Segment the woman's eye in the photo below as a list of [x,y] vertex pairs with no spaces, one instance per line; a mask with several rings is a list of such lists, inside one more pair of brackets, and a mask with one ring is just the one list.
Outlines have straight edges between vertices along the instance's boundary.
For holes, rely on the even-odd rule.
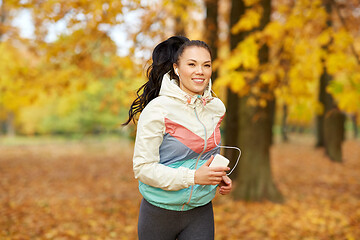
[[210,64],[206,64],[206,65],[204,66],[208,68],[212,66]]
[[195,64],[193,63],[189,63],[189,66],[195,66]]

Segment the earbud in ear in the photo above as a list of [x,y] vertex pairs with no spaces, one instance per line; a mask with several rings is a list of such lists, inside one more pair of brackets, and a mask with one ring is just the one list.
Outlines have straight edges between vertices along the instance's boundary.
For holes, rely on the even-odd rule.
[[177,67],[175,70],[175,74],[179,76],[179,73]]

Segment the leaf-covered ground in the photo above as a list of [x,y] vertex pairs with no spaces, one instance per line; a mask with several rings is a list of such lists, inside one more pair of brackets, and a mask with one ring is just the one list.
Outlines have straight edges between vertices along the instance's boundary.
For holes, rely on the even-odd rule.
[[[137,182],[133,179],[132,166],[132,144],[122,141],[105,141],[101,142],[31,144],[19,145],[0,145],[0,240],[7,239],[78,239],[82,240],[93,239],[136,239],[136,231],[138,210],[141,197],[137,189]],[[216,228],[216,239],[277,239],[281,240],[296,239],[360,239],[360,142],[352,140],[346,141],[343,147],[344,153],[344,163],[340,164],[331,162],[324,156],[323,150],[314,148],[312,138],[293,138],[290,143],[278,143],[271,149],[273,173],[276,183],[286,199],[283,205],[266,202],[258,203],[249,203],[232,200],[230,196],[217,195],[214,201]]]

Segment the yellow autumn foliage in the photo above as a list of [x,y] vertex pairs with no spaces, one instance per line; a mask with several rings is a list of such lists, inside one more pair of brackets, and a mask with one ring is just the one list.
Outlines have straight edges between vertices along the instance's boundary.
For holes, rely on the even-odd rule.
[[[353,35],[343,27],[335,28],[328,28],[327,21],[330,17],[323,6],[323,2],[319,0],[315,1],[303,0],[295,2],[292,8],[287,5],[280,3],[276,5],[275,19],[270,22],[262,31],[253,31],[248,33],[246,37],[232,52],[230,56],[221,61],[226,70],[221,73],[220,79],[230,79],[225,76],[239,77],[239,87],[234,86],[236,80],[232,80],[232,90],[240,94],[244,94],[244,89],[251,89],[251,93],[258,97],[249,101],[253,105],[260,105],[260,99],[266,99],[259,89],[265,87],[273,91],[279,102],[287,103],[289,108],[290,121],[298,119],[309,124],[315,116],[323,111],[323,107],[318,101],[319,81],[325,67],[328,73],[333,75],[333,83],[326,90],[333,95],[341,110],[351,113],[360,112],[360,107],[358,103],[360,96],[354,73],[359,72],[359,64],[350,49],[353,44],[355,51],[359,52],[360,46]],[[248,9],[237,24],[232,29],[233,34],[254,29],[257,22],[256,12],[258,3],[254,1],[249,1]],[[270,49],[270,63],[260,65],[258,57],[259,49],[266,44]],[[248,76],[233,74],[233,71],[247,72]],[[230,86],[230,81],[219,81],[219,85]],[[256,81],[253,76],[258,76],[260,81]]]
[[353,38],[350,33],[343,28],[340,29],[332,34],[334,43],[333,46],[334,46],[334,50],[339,51],[343,51],[349,48],[350,44],[354,43],[353,42]]
[[331,29],[324,29],[326,30],[322,31],[316,39],[318,43],[318,44],[323,45],[323,46],[328,44],[329,43],[331,39],[331,35],[332,33]]
[[263,32],[263,37],[268,45],[271,46],[281,40],[284,35],[284,27],[280,22],[276,21],[272,21],[266,26]]
[[[330,51],[325,60],[325,64],[328,72],[332,75],[333,79],[327,89],[327,90],[335,99],[340,109],[348,113],[355,114],[360,114],[360,73],[359,75],[360,67],[358,56],[354,55],[350,48],[354,47],[354,38],[344,28],[340,28],[339,30],[332,33],[333,42],[330,48]],[[355,47],[352,49],[356,51]]]
[[[6,9],[15,13],[23,8],[32,14],[35,26],[34,39],[26,41],[22,39],[17,35],[12,38],[8,30],[4,33],[8,40],[0,42],[0,58],[1,64],[0,69],[1,73],[0,80],[0,111],[1,119],[5,119],[9,113],[15,114],[15,124],[20,133],[30,134],[39,133],[42,120],[52,114],[56,114],[61,117],[66,116],[74,111],[82,104],[91,101],[84,97],[84,92],[96,95],[100,88],[104,88],[108,85],[99,85],[99,81],[123,81],[128,83],[121,89],[112,88],[111,90],[119,96],[115,104],[115,99],[100,99],[100,95],[96,101],[100,101],[99,109],[110,109],[113,113],[115,119],[119,113],[119,107],[128,105],[130,97],[133,98],[133,92],[140,84],[143,77],[139,77],[140,69],[131,57],[122,58],[116,55],[118,48],[108,34],[112,27],[124,21],[121,15],[124,6],[121,1],[111,0],[104,2],[93,2],[78,0],[65,2],[44,1],[44,2],[29,1],[25,3],[7,1],[3,3]],[[59,33],[57,41],[45,42],[49,27],[62,21],[66,23],[66,31]],[[141,2],[134,0],[126,7],[128,11],[135,9]],[[5,29],[3,24],[0,29]]]
[[269,71],[267,72],[265,72],[261,73],[260,78],[261,82],[265,84],[269,84],[275,81],[276,81],[276,77],[274,73]]
[[343,71],[337,73],[334,78],[330,85],[329,85],[327,90],[333,95],[335,99],[338,103],[340,109],[349,113],[356,114],[360,114],[360,100],[359,96],[360,92],[360,72],[349,72]]
[[230,76],[231,76],[229,80],[229,84],[228,84],[231,89],[235,92],[241,93],[244,89],[243,89],[246,85],[246,81],[241,73],[237,72],[233,72]]
[[350,70],[355,68],[357,64],[355,59],[351,57],[350,57],[345,53],[340,51],[336,51],[338,52],[328,54],[326,60],[326,66],[330,74],[335,74],[344,70],[348,69]]
[[216,84],[215,88],[222,87],[230,87],[232,90],[233,91],[238,93],[241,94],[245,91],[246,81],[244,77],[244,72],[232,71],[228,74],[225,74],[216,79]]
[[246,7],[249,7],[254,5],[260,2],[260,0],[244,0],[244,3]]
[[236,34],[240,32],[241,31],[248,31],[259,26],[263,10],[259,7],[258,7],[254,9],[251,8],[245,11],[245,13],[236,24],[232,27],[231,32],[232,34]]
[[[32,12],[34,17],[36,41],[32,42],[20,41],[25,47],[26,51],[16,45],[16,41],[19,37],[14,29],[10,30],[8,25],[0,26],[7,31],[9,41],[0,42],[1,77],[0,75],[0,114],[2,119],[9,111],[20,113],[25,107],[36,106],[45,99],[55,97],[67,99],[59,106],[59,112],[65,114],[72,110],[81,99],[74,96],[84,91],[92,91],[98,80],[118,78],[118,82],[114,85],[120,105],[129,106],[135,90],[144,82],[143,69],[139,68],[138,64],[144,65],[144,61],[133,58],[136,48],[144,50],[142,57],[147,55],[151,46],[141,43],[142,39],[164,39],[172,34],[178,20],[187,26],[187,35],[202,39],[203,33],[201,24],[204,11],[202,3],[186,0],[164,0],[146,3],[138,0],[133,0],[126,2],[114,0],[105,1],[31,1],[5,1],[7,7],[13,11],[23,8]],[[334,27],[329,28],[326,22],[329,18],[321,0],[307,0],[296,1],[291,4],[281,1],[273,3],[271,21],[262,31],[258,30],[263,13],[259,0],[244,0],[246,10],[237,23],[230,31],[234,34],[247,32],[247,36],[229,55],[225,55],[214,63],[221,75],[215,82],[215,88],[229,88],[241,95],[252,93],[256,95],[256,104],[264,106],[269,97],[263,94],[265,88],[279,100],[291,104],[299,104],[301,109],[312,108],[309,112],[319,112],[318,104],[314,104],[318,91],[319,79],[323,71],[324,65],[333,78],[333,84],[327,89],[335,98],[341,109],[348,112],[360,112],[357,101],[360,97],[356,74],[359,70],[358,61],[351,51],[352,46],[358,54],[360,50],[359,36],[348,30],[357,25],[349,19],[347,28],[333,15]],[[116,56],[117,47],[109,35],[110,29],[124,22],[124,14],[140,8],[144,13],[139,20],[139,29],[130,35],[135,45],[130,51],[131,56],[122,58]],[[66,30],[55,42],[44,42],[49,27],[62,21],[66,21]],[[260,51],[264,46],[269,47],[269,63],[260,64],[259,55]],[[294,106],[290,111],[302,112]],[[116,104],[110,104],[116,113]]]
[[239,44],[235,52],[235,57],[240,59],[240,66],[236,66],[238,67],[242,67],[246,69],[250,69],[254,70],[255,68],[256,70],[259,65],[258,52],[258,45],[256,41],[256,38],[252,36],[248,37],[244,41]]
[[36,73],[29,59],[23,57],[21,52],[16,48],[8,42],[0,42],[0,63],[0,105],[8,112],[17,112],[22,106],[26,106],[31,104],[35,95],[35,93],[31,91],[33,85],[37,85],[33,78]]

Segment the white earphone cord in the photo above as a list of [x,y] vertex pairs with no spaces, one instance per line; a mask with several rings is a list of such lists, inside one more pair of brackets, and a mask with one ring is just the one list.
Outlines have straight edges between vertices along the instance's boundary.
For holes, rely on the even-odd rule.
[[[233,167],[227,175],[228,176],[232,173],[238,164],[241,154],[241,152],[240,148],[236,147],[226,146],[221,146],[217,144],[216,139],[216,126],[215,124],[214,135],[214,141],[215,145],[219,147],[220,148],[234,149],[239,151],[239,154],[236,161],[235,165]],[[175,72],[178,76],[181,81],[180,76],[178,72],[178,69],[176,69]],[[216,93],[211,89],[211,92],[214,93],[216,97],[217,97]]]
[[230,149],[234,149],[239,151],[239,155],[238,156],[235,164],[228,174],[226,175],[228,176],[232,173],[238,164],[241,154],[241,149],[237,147],[227,146],[221,146],[217,144],[216,139],[216,128],[215,126],[214,135],[214,141],[215,145],[219,147],[220,148]]

